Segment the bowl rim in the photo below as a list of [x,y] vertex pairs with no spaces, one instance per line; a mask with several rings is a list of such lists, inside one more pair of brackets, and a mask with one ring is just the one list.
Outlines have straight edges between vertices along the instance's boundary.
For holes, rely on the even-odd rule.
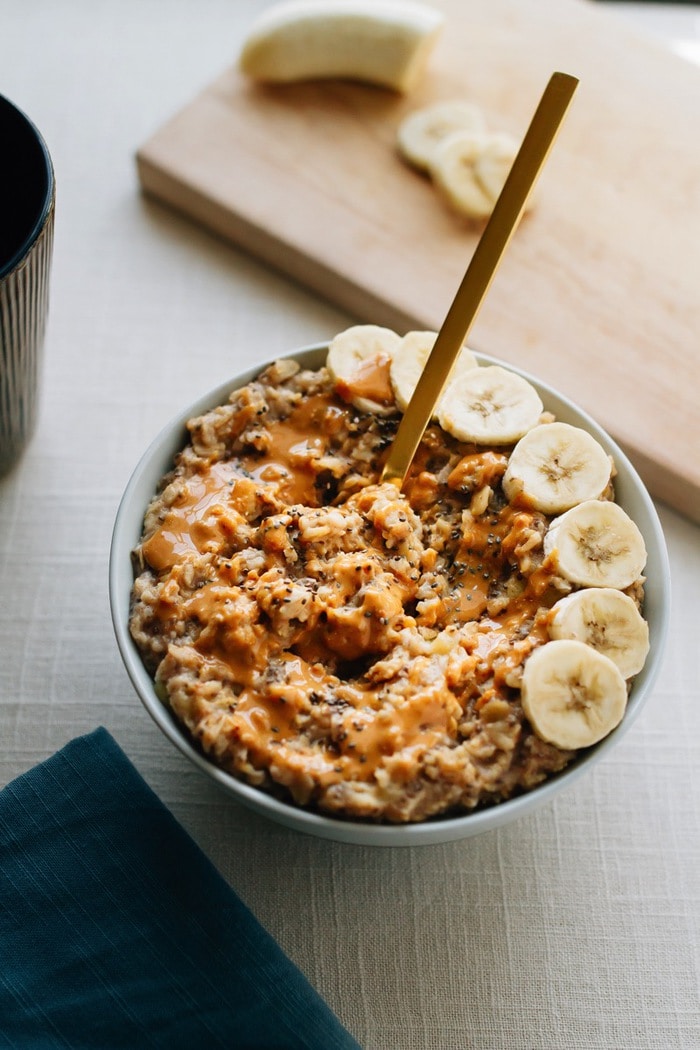
[[[158,695],[128,630],[129,604],[132,583],[131,551],[140,537],[144,513],[161,477],[170,469],[175,452],[184,446],[187,436],[185,421],[225,402],[230,393],[249,382],[275,360],[296,359],[305,367],[320,367],[329,342],[318,342],[267,360],[209,390],[171,418],[150,443],[134,468],[119,503],[112,534],[109,558],[109,599],[111,616],[118,648],[129,678],[146,711],[173,745],[221,788],[247,808],[295,830],[334,841],[362,845],[389,846],[417,846],[455,841],[497,828],[541,806],[574,782],[607,754],[629,730],[648,699],[662,663],[670,619],[670,567],[664,536],[655,506],[636,469],[622,449],[587,412],[545,382],[514,365],[475,350],[480,365],[498,364],[524,377],[538,389],[547,408],[559,418],[572,414],[615,459],[619,484],[624,479],[625,498],[617,502],[638,504],[634,517],[643,534],[654,573],[645,598],[645,612],[654,641],[643,670],[636,676],[623,721],[614,731],[555,776],[519,796],[465,814],[435,817],[423,822],[396,825],[360,821],[325,815],[279,799],[219,768],[196,747]],[[651,611],[646,615],[651,592]]]

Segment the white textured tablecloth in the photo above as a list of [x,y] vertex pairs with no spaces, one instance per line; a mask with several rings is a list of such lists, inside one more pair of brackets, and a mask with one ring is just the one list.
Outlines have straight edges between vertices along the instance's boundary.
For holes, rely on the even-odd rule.
[[[20,469],[0,483],[0,785],[52,753],[71,738],[102,724],[367,1050],[474,1048],[481,1050],[662,1050],[700,1048],[700,675],[700,528],[661,507],[672,560],[674,609],[664,673],[647,707],[615,752],[554,803],[513,825],[461,843],[399,851],[342,846],[293,833],[249,814],[218,792],[166,742],[139,704],[121,665],[112,633],[107,596],[108,547],[119,497],[145,444],[184,403],[256,361],[329,336],[353,320],[139,195],[133,161],[134,148],[232,60],[245,27],[265,3],[255,0],[0,0],[0,88],[40,125],[55,159],[58,189],[56,241],[40,428]],[[697,53],[697,8],[643,9],[648,23],[678,40],[678,49]]]

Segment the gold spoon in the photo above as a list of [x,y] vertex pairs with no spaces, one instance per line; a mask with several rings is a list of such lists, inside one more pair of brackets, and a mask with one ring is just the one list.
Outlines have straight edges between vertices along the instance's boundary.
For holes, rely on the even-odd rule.
[[487,225],[482,234],[464,277],[437,337],[418,383],[404,414],[393,442],[382,475],[382,481],[393,481],[400,489],[459,352],[465,341],[507,246],[515,230],[532,188],[548,156],[579,81],[569,74],[555,72],[551,77],[536,110]]

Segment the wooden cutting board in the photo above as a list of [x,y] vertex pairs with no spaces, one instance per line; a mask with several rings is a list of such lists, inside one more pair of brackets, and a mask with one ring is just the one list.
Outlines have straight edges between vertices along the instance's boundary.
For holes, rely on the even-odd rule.
[[536,373],[588,409],[627,449],[654,495],[700,522],[700,428],[697,404],[700,390],[700,71],[634,30],[613,11],[580,0],[432,0],[447,16],[446,26],[421,85],[407,98],[360,83],[323,82],[261,88],[248,83],[231,67],[145,143],[136,157],[143,189],[322,294],[360,319],[404,329],[439,327],[474,250],[480,232],[449,212],[426,177],[407,169],[395,152],[395,129],[407,112],[434,100],[464,96],[480,104],[490,126],[522,137],[551,72],[560,69],[582,79],[571,110],[539,183],[536,203],[513,239],[469,339],[474,347]]

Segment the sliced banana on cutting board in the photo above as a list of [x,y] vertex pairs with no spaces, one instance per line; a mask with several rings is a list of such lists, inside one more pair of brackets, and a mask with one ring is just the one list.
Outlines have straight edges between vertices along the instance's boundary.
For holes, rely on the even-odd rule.
[[459,131],[448,136],[438,143],[433,154],[431,165],[431,174],[436,187],[452,207],[462,215],[478,219],[485,219],[490,215],[499,196],[519,148],[516,140],[506,133],[483,131]]
[[592,587],[574,592],[559,600],[552,608],[552,616],[549,626],[549,636],[554,639],[574,639],[585,643],[612,660],[616,665],[625,679],[631,678],[642,669],[649,651],[649,629],[636,604],[628,595],[616,589]]
[[624,590],[639,579],[645,566],[647,554],[643,537],[636,524],[619,505],[611,501],[587,500],[574,507],[552,521],[544,539],[545,556],[555,555],[557,572],[569,581],[582,587],[607,587]]
[[483,113],[477,105],[462,99],[455,99],[435,103],[416,110],[408,115],[399,126],[397,134],[397,143],[400,154],[408,163],[417,168],[429,172],[432,166],[436,148],[447,137],[459,131],[474,132],[485,132],[486,125]]
[[515,442],[537,424],[543,411],[543,404],[535,388],[524,378],[499,366],[488,366],[470,370],[450,381],[438,404],[437,417],[441,426],[460,441],[500,445]]
[[465,99],[454,99],[431,104],[416,110],[404,118],[397,129],[397,144],[400,155],[413,167],[427,172],[441,195],[457,213],[480,221],[489,217],[502,190],[519,148],[519,142],[506,132],[487,129],[484,115],[479,106]]
[[[419,380],[437,337],[437,333],[433,331],[413,331],[406,334],[401,340],[392,357],[390,368],[390,377],[397,403],[402,412],[405,411]],[[465,345],[459,353],[452,372],[451,381],[461,375],[478,367],[478,363],[473,353]]]
[[240,70],[253,79],[270,82],[283,82],[327,78],[348,78],[368,82],[403,92],[411,91],[422,74],[444,23],[443,14],[426,4],[409,0],[289,0],[273,6],[263,13],[253,25],[244,43],[239,60]]
[[326,364],[339,394],[361,411],[382,416],[394,414],[397,410],[390,379],[390,366],[392,358],[402,339],[391,329],[373,325],[357,325],[349,328],[338,334],[330,343]]
[[521,694],[522,707],[536,734],[559,748],[574,750],[591,746],[607,736],[623,719],[628,696],[625,679],[613,661],[581,641],[565,639],[551,641],[535,650],[524,664]]
[[518,443],[512,453],[503,481],[504,492],[511,503],[518,499],[545,513],[558,514],[584,501],[600,497],[608,486],[612,470],[610,458],[603,448],[586,430],[561,422],[543,424],[529,431]]

